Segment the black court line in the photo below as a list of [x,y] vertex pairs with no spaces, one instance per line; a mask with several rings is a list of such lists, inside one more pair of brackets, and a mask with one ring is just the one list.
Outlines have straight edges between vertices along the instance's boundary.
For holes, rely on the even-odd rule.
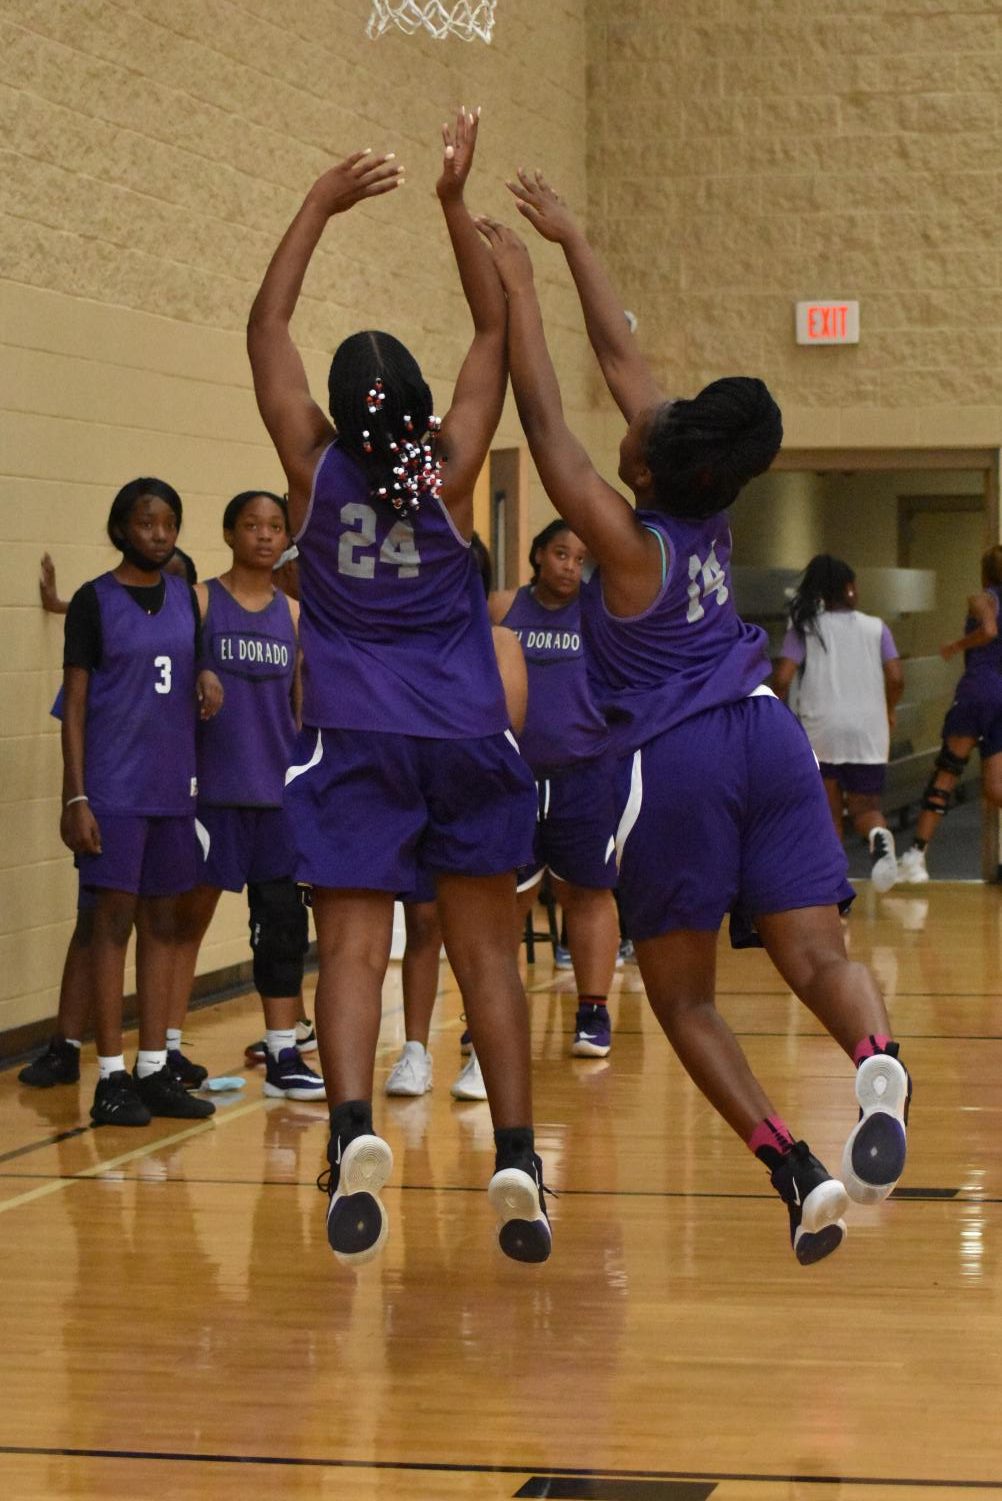
[[[675,1191],[563,1188],[553,1195],[560,1198],[592,1197],[628,1199],[701,1200],[775,1202],[775,1194],[764,1192]],[[157,1178],[155,1186],[222,1186],[248,1189],[266,1187],[289,1189],[314,1187],[314,1179],[241,1179],[179,1176]],[[956,1202],[961,1205],[989,1205],[1002,1203],[1002,1197],[968,1193],[958,1188],[930,1187],[905,1187],[893,1190],[890,1199],[923,1202]],[[428,1184],[391,1184],[386,1185],[386,1191],[480,1195],[484,1193],[484,1185]],[[0,1180],[16,1181],[60,1181],[90,1184],[102,1182],[100,1175],[91,1170],[86,1174],[0,1173]],[[122,1175],[125,1182],[144,1182],[142,1178],[129,1178]]]
[[91,1123],[70,1128],[35,1142],[27,1144],[0,1154],[0,1163],[6,1162],[48,1147],[56,1145],[95,1129],[95,1124]]
[[900,1488],[1002,1490],[1002,1480],[936,1479],[907,1477],[761,1473],[705,1471],[587,1469],[569,1466],[546,1470],[530,1465],[441,1462],[409,1462],[401,1460],[359,1460],[334,1458],[128,1450],[52,1446],[0,1445],[0,1454],[41,1457],[83,1458],[194,1464],[223,1464],[298,1469],[331,1469],[454,1474],[488,1474],[529,1476],[534,1479],[630,1481],[691,1481],[716,1484],[735,1482],[769,1485],[882,1486]]
[[707,1501],[717,1489],[716,1482],[664,1480],[656,1479],[618,1480],[594,1477],[535,1475],[514,1493],[517,1498],[550,1498],[554,1501]]

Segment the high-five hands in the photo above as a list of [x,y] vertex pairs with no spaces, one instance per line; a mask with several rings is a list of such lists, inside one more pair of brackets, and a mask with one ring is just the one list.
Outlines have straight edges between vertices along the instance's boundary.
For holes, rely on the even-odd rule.
[[440,200],[460,199],[472,165],[476,145],[480,116],[480,107],[474,112],[468,112],[461,104],[452,127],[446,122],[442,127],[444,150],[442,170],[436,186],[436,191]]
[[541,171],[537,169],[531,173],[519,167],[516,181],[507,181],[506,186],[515,198],[518,210],[544,238],[556,243],[565,243],[579,228],[571,211],[545,179]]
[[509,295],[515,290],[533,285],[533,271],[531,259],[525,244],[515,232],[490,217],[478,216],[474,222],[490,248],[501,282]]
[[394,154],[374,154],[367,150],[353,153],[323,174],[310,189],[309,198],[329,217],[346,211],[362,200],[390,192],[402,185],[404,178],[404,167],[396,162]]

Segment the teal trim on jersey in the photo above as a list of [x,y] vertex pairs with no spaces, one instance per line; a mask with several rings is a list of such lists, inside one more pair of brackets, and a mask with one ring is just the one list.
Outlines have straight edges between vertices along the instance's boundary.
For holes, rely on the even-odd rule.
[[657,528],[644,524],[646,529],[652,533],[657,539],[660,546],[662,559],[661,582],[661,586],[663,589],[667,575],[667,556],[665,542],[661,533]]

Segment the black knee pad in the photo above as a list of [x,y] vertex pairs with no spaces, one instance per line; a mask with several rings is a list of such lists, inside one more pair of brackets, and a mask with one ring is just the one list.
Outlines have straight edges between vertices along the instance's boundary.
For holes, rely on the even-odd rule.
[[308,947],[308,916],[295,883],[291,879],[251,884],[248,888],[249,920],[255,986],[263,998],[282,998],[297,995],[302,985],[305,953]]
[[946,772],[959,778],[964,774],[970,755],[961,757],[950,751],[944,742],[935,763],[935,769]]
[[935,771],[924,791],[920,806],[922,811],[928,811],[942,818],[949,811],[953,797],[953,790],[939,787],[935,784]]

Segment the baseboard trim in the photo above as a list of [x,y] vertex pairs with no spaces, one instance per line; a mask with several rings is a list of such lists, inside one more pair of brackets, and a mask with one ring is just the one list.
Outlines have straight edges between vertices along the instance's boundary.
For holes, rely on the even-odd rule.
[[[195,977],[189,1011],[197,1010],[226,1001],[253,989],[253,965],[250,959]],[[0,1072],[21,1063],[33,1053],[45,1046],[55,1029],[56,1016],[50,1016],[0,1032]],[[138,998],[134,993],[125,997],[123,1003],[123,1030],[128,1033],[138,1028]],[[307,973],[317,970],[315,944],[311,944],[306,960]],[[93,1032],[88,1030],[81,1041],[88,1042],[93,1039]]]

